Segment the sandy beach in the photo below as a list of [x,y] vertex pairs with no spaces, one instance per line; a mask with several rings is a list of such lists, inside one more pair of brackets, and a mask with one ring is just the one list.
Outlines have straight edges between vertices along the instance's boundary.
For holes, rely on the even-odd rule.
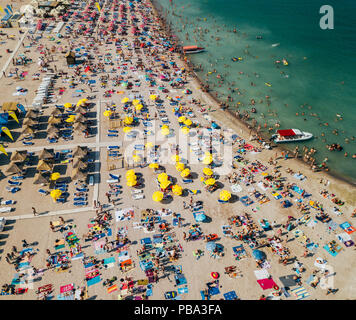
[[[93,1],[83,2],[68,1],[62,13],[50,18],[34,17],[34,26],[41,19],[45,29],[29,33],[30,28],[2,28],[0,64],[5,74],[0,75],[0,104],[15,102],[25,109],[15,108],[18,123],[9,114],[7,125],[13,139],[2,132],[2,144],[7,154],[0,154],[1,186],[1,215],[7,221],[0,235],[2,299],[105,300],[221,299],[270,300],[356,299],[356,280],[352,272],[355,265],[355,187],[322,172],[313,172],[309,166],[278,148],[267,149],[241,121],[221,108],[209,94],[201,90],[201,86],[161,27],[159,19],[150,1],[99,1],[100,12]],[[47,77],[51,87],[45,92],[45,101],[37,105],[33,103]],[[70,65],[65,57],[70,49],[76,56],[76,65]],[[60,33],[46,32],[51,24],[54,28],[64,21]],[[13,65],[13,59],[26,60],[26,64]],[[38,169],[41,159],[49,167],[44,170]],[[17,151],[23,160],[10,161]],[[13,8],[19,8],[26,3],[13,1]],[[23,170],[7,171],[12,164]],[[190,172],[183,178],[182,170],[187,168]],[[36,183],[42,174],[45,183]],[[53,190],[61,190],[59,197],[54,195]],[[53,180],[53,173],[59,173],[59,179]],[[47,148],[49,155],[41,156]],[[215,179],[209,187],[208,179]],[[24,134],[25,127],[32,129]]]

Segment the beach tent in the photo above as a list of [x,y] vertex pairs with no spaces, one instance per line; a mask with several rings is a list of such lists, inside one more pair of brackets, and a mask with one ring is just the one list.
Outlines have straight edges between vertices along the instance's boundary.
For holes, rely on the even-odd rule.
[[48,149],[44,148],[40,153],[38,157],[40,160],[53,159],[54,157],[54,150],[52,149]]
[[13,153],[12,154],[10,158],[11,161],[25,161],[25,160],[27,156],[27,151],[16,151]]
[[73,156],[76,157],[82,157],[86,156],[88,152],[88,148],[86,147],[78,146],[74,149],[73,154]]
[[22,170],[22,165],[21,165],[17,163],[11,162],[5,172],[8,173],[20,173]]
[[40,160],[38,163],[36,170],[39,171],[51,171],[53,167],[53,164],[47,162],[43,160]]
[[88,165],[85,161],[84,163],[83,160],[79,159],[75,159],[73,162],[73,168],[86,169]]
[[71,179],[74,180],[85,180],[87,176],[87,173],[86,173],[82,171],[78,168],[74,168],[71,173]]
[[34,179],[33,183],[36,184],[47,184],[48,182],[48,178],[47,178],[41,173],[36,173],[34,177]]

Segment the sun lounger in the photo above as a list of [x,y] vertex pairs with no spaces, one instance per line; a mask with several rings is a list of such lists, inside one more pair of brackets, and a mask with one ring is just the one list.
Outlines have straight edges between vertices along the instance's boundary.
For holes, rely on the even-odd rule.
[[22,144],[27,145],[32,145],[35,143],[31,142],[22,141]]
[[21,189],[17,187],[11,187],[7,186],[6,189],[8,192],[15,193],[19,191]]
[[87,202],[85,201],[77,201],[73,203],[75,206],[82,206],[87,205]]
[[8,182],[10,185],[19,186],[23,183],[20,181],[14,181],[8,180]]
[[13,208],[11,207],[1,207],[0,209],[0,213],[7,213],[11,212]]
[[182,179],[183,183],[188,184],[188,183],[192,183],[194,181],[191,179]]
[[118,149],[121,147],[117,146],[107,146],[108,151],[109,150]]
[[145,198],[144,194],[135,194],[131,196],[133,197],[132,198],[135,200],[144,199]]
[[43,189],[39,189],[38,192],[42,194],[47,195],[49,194],[49,192]]
[[136,190],[132,190],[131,193],[134,194],[139,194],[143,193],[143,190],[141,189],[134,189]]
[[12,176],[11,179],[14,180],[22,180],[26,177],[22,176]]
[[73,201],[78,202],[83,201],[87,201],[87,197],[75,197],[73,200]]
[[76,190],[79,192],[87,192],[90,190],[87,188],[78,188],[77,186]]

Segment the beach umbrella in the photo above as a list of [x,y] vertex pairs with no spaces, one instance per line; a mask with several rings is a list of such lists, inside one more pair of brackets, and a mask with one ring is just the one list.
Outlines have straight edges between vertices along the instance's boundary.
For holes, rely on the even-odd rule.
[[159,168],[159,164],[157,163],[150,163],[149,166],[149,168],[154,169],[158,169]]
[[58,189],[55,189],[51,191],[50,194],[50,195],[54,201],[55,203],[57,199],[61,196],[62,192],[62,191]]
[[132,179],[130,180],[129,180],[126,182],[127,186],[132,187],[136,186],[137,184],[137,180],[136,179]]
[[55,172],[51,174],[50,179],[53,181],[55,181],[59,179],[60,177],[60,173],[56,172]]
[[22,165],[20,165],[17,163],[11,162],[5,172],[8,173],[20,173],[22,170]]
[[157,95],[150,95],[150,99],[154,101],[155,100],[157,99]]
[[185,126],[181,128],[181,130],[184,134],[188,134],[190,130],[188,127]]
[[130,101],[130,99],[126,97],[124,97],[121,101],[121,103],[126,103]]
[[216,180],[212,178],[210,178],[206,180],[205,183],[207,185],[214,185],[216,182]]
[[73,123],[75,120],[75,116],[74,115],[70,115],[65,121],[68,123]]
[[139,162],[143,159],[138,155],[133,155],[133,158],[134,162],[138,163]]
[[204,168],[203,169],[203,173],[208,176],[214,175],[213,174],[213,170],[211,168],[206,167]]
[[40,153],[38,157],[41,160],[50,159],[54,158],[54,153],[53,149],[48,149],[44,148]]
[[48,182],[48,178],[47,178],[40,173],[36,173],[34,177],[33,185],[34,184],[47,184]]
[[132,124],[133,120],[133,117],[126,116],[124,120],[125,124],[129,125]]
[[81,171],[79,167],[75,168],[74,168],[71,173],[71,179],[74,180],[85,180],[87,176],[87,172],[86,174],[85,172]]
[[173,185],[172,187],[172,191],[174,194],[179,196],[182,195],[183,191],[182,187],[178,185]]
[[183,170],[180,175],[183,177],[185,177],[189,176],[190,172],[191,171],[187,168]]
[[162,181],[160,184],[160,188],[163,189],[165,189],[172,183],[168,180],[164,180],[166,181]]
[[11,161],[25,161],[25,160],[27,156],[27,151],[16,151],[13,153],[12,154],[10,158]]
[[179,155],[172,155],[171,160],[175,162],[179,162],[181,159]]
[[206,244],[206,249],[210,252],[212,252],[217,248],[217,244],[215,242],[211,241]]
[[222,190],[219,195],[220,200],[224,201],[228,201],[231,197],[231,193],[230,192],[226,190]]
[[152,198],[155,202],[159,202],[162,201],[162,200],[164,196],[164,194],[162,192],[158,191],[157,191],[153,193]]
[[13,141],[14,140],[10,131],[7,127],[2,127],[1,130],[3,132]]
[[70,103],[65,103],[64,106],[64,108],[71,108],[72,106],[72,104]]
[[123,129],[124,132],[127,133],[131,131],[133,129],[131,127],[125,126]]
[[137,104],[136,106],[135,104],[135,108],[138,112],[139,111],[143,108],[143,105],[141,104]]
[[111,114],[112,116],[112,111],[108,110],[105,110],[103,113],[104,116],[109,117]]
[[126,178],[130,176],[135,176],[135,171],[132,169],[131,169],[127,171],[126,174]]
[[170,131],[168,126],[164,127],[165,126],[162,126],[161,131],[162,135],[166,136],[169,135]]
[[36,168],[37,171],[51,171],[53,167],[53,165],[43,160],[40,160],[38,163],[37,167]]
[[160,183],[164,181],[168,180],[168,176],[167,174],[163,172],[164,173],[160,173],[157,177],[157,178]]
[[192,121],[190,119],[186,119],[184,122],[185,125],[188,126],[192,125]]
[[23,125],[30,126],[37,125],[35,124],[39,123],[31,118],[25,118],[23,122]]
[[175,167],[177,171],[181,172],[182,171],[184,170],[185,166],[183,163],[179,162],[177,162]]
[[256,249],[254,250],[253,250],[252,254],[255,259],[258,260],[263,260],[266,256],[264,252],[260,250]]
[[28,110],[25,116],[25,118],[36,118],[37,116],[37,112],[36,114],[33,110],[29,110],[29,112]]
[[182,123],[185,121],[186,121],[187,118],[184,116],[180,116],[178,119],[179,122]]
[[140,100],[136,99],[135,98],[132,102],[133,105],[135,106],[139,104],[140,104]]
[[86,156],[88,152],[88,148],[86,147],[78,146],[74,149],[73,153],[73,157],[82,157]]
[[[56,116],[51,115],[48,120],[48,124],[56,124],[61,123],[61,119],[59,118],[54,117]],[[59,111],[60,110],[56,109],[57,110]]]
[[206,220],[206,218],[205,214],[201,213],[199,213],[195,215],[195,220],[198,222],[202,222]]
[[206,154],[203,159],[203,163],[207,165],[211,163],[212,163],[213,159],[212,155],[210,154]]
[[149,149],[153,147],[154,146],[152,142],[147,142],[145,146],[148,150]]

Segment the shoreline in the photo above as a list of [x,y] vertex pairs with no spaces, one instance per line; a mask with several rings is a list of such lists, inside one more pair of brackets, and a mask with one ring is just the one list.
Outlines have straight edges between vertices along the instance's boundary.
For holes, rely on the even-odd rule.
[[[235,123],[238,127],[243,127],[243,129],[251,131],[251,134],[256,134],[260,136],[269,143],[269,138],[265,132],[261,132],[257,133],[257,130],[247,122],[246,122],[236,115],[233,111],[228,108],[224,109],[219,106],[223,102],[218,99],[212,95],[209,91],[202,90],[204,83],[199,76],[186,61],[182,57],[178,52],[179,57],[181,61],[184,65],[195,84],[197,84],[201,94],[203,96],[214,103],[218,105],[216,111],[224,112],[224,115],[229,115],[231,121]],[[289,158],[296,160],[300,164],[302,164],[302,169],[307,169],[309,176],[311,173],[315,174],[319,173],[325,175],[319,179],[327,178],[328,179],[333,179],[337,182],[345,183],[352,187],[356,187],[356,181],[349,180],[345,177],[334,172],[326,171],[313,171],[310,167],[310,165],[306,162],[299,156],[298,158]],[[157,6],[162,6],[154,0],[150,0],[151,5],[154,9],[154,15],[159,21],[164,30],[165,34],[170,38],[175,37],[177,40],[180,39],[169,31],[169,27],[167,22],[163,16],[163,11]],[[272,144],[272,149],[279,152],[290,151],[281,145]],[[208,112],[213,118],[214,116],[214,112]],[[194,64],[190,62],[192,65]]]

